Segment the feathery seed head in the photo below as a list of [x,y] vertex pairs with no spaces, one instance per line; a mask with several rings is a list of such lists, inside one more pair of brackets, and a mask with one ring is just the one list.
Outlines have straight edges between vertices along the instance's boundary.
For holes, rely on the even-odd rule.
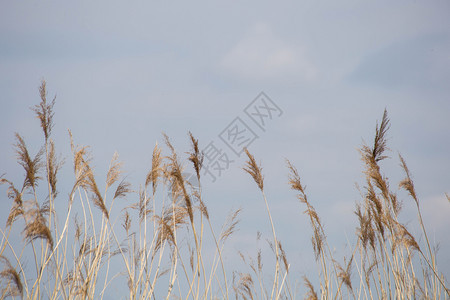
[[247,148],[244,149],[244,150],[248,157],[248,161],[246,162],[246,166],[243,168],[246,172],[250,174],[258,186],[261,191],[263,191],[264,185],[264,178],[262,174],[262,168],[257,164],[255,159],[253,155],[249,152]]

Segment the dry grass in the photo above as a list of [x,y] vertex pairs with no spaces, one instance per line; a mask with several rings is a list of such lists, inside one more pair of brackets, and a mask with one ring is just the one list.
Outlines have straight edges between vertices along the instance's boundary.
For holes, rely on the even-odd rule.
[[[268,201],[264,192],[264,174],[261,166],[249,151],[245,149],[248,160],[243,168],[254,180],[262,196],[272,231],[271,245],[273,257],[263,257],[261,249],[257,249],[256,258],[240,256],[250,272],[233,271],[232,276],[227,276],[226,259],[223,255],[226,242],[238,228],[240,209],[232,211],[217,236],[213,228],[200,184],[194,187],[183,175],[186,167],[168,137],[163,135],[168,152],[165,156],[157,143],[153,149],[151,165],[142,185],[136,190],[124,179],[118,154],[114,154],[105,181],[99,184],[95,175],[88,147],[76,146],[71,135],[74,182],[67,201],[58,193],[58,177],[63,161],[57,157],[52,134],[55,99],[48,104],[47,99],[46,83],[42,82],[39,92],[42,101],[32,109],[39,120],[45,141],[35,156],[30,153],[23,137],[17,133],[15,146],[18,164],[24,169],[24,181],[18,186],[1,175],[0,183],[6,187],[11,209],[1,233],[0,254],[0,298],[39,299],[102,299],[113,285],[126,282],[126,292],[116,297],[135,299],[239,299],[295,299],[297,295],[292,282],[305,282],[304,299],[448,299],[450,295],[446,280],[438,269],[436,255],[430,242],[422,218],[420,204],[410,172],[403,157],[398,157],[406,177],[399,183],[399,188],[405,190],[415,203],[419,223],[424,239],[416,238],[399,219],[402,205],[379,164],[387,157],[387,133],[390,125],[386,110],[376,127],[373,145],[363,145],[360,152],[365,168],[365,185],[361,202],[356,205],[355,212],[358,222],[353,249],[340,265],[328,243],[325,229],[317,211],[308,197],[297,168],[288,160],[289,186],[295,193],[311,226],[311,241],[319,272],[317,277],[311,274],[300,279],[292,278],[287,254],[277,236]],[[187,161],[201,183],[203,157],[198,140],[189,132],[191,147]],[[67,211],[55,211],[55,201],[67,202]],[[22,244],[10,235],[21,230],[24,238]],[[214,249],[206,254],[203,246],[209,241]],[[275,268],[267,272],[266,264]],[[316,290],[312,282],[320,284]]]

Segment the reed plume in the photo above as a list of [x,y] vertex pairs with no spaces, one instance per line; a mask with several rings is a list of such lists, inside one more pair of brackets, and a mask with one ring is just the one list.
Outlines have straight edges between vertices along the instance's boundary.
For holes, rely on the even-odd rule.
[[156,192],[157,187],[158,183],[158,180],[162,173],[162,163],[161,148],[159,148],[157,142],[156,144],[153,151],[152,160],[152,164],[151,169],[146,178],[145,185],[146,186],[148,186],[151,182],[152,184],[153,192],[153,196]]
[[41,127],[44,133],[45,140],[47,141],[51,133],[53,126],[53,119],[54,113],[53,108],[55,104],[56,97],[49,103],[47,103],[47,98],[46,81],[42,80],[39,90],[41,101],[38,105],[35,105],[32,109],[36,114],[40,122]]
[[244,150],[248,157],[248,161],[246,162],[246,166],[242,169],[246,172],[251,175],[255,182],[258,186],[261,191],[263,191],[264,187],[264,178],[262,174],[262,168],[257,164],[255,159],[253,155],[249,152],[247,148],[244,149]]
[[191,143],[192,150],[189,154],[189,161],[191,161],[194,167],[197,177],[199,183],[200,181],[200,171],[202,167],[204,158],[204,153],[200,152],[199,147],[198,140],[194,138],[193,134],[189,131],[189,136]]
[[45,220],[40,213],[36,213],[33,220],[25,226],[24,233],[26,238],[28,242],[30,242],[38,238],[46,240],[49,244],[52,249],[53,247],[53,240],[50,229],[47,226]]
[[[76,181],[71,194],[72,194],[78,186],[92,193],[92,200],[93,204],[101,210],[107,219],[109,219],[109,214],[105,204],[102,196],[98,188],[93,171],[90,165],[91,158],[90,157],[86,147],[82,147],[74,146],[71,132],[69,131],[71,139],[71,146],[74,158],[74,170],[76,178]],[[108,178],[111,184],[116,180],[118,176],[113,173],[118,171],[113,169],[114,170],[109,172]]]
[[42,179],[38,174],[43,166],[42,161],[43,149],[41,148],[37,153],[33,159],[31,158],[24,140],[17,132],[15,135],[17,141],[15,145],[18,162],[25,170],[25,178],[23,186],[24,190],[28,187],[35,189],[39,180]]
[[0,282],[2,282],[1,286],[2,286],[0,298],[3,299],[9,297],[13,297],[18,296],[23,297],[23,285],[19,274],[9,261],[5,256],[0,256],[0,261],[4,266],[0,274]]
[[312,284],[306,276],[303,276],[303,278],[306,288],[307,286],[308,291],[306,295],[306,300],[318,300],[318,297],[313,285]]

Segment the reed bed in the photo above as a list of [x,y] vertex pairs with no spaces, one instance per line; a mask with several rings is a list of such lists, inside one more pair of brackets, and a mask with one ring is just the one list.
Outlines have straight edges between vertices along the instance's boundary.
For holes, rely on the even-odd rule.
[[[124,177],[118,155],[113,156],[104,182],[99,185],[93,169],[89,147],[76,145],[70,131],[73,183],[68,195],[58,192],[59,173],[64,161],[57,156],[52,134],[55,99],[48,101],[45,80],[39,88],[40,103],[31,109],[38,119],[43,133],[43,145],[35,155],[31,154],[24,138],[16,133],[15,149],[18,163],[24,170],[23,184],[12,182],[2,175],[0,181],[11,204],[7,220],[2,220],[0,251],[0,299],[107,299],[109,289],[116,285],[123,286],[123,294],[115,295],[115,299],[292,299],[450,299],[447,280],[439,270],[434,246],[430,242],[421,213],[421,204],[405,160],[399,154],[399,160],[405,176],[398,186],[407,192],[417,210],[421,236],[416,238],[399,219],[402,204],[382,171],[380,162],[387,158],[387,144],[386,135],[390,125],[386,110],[376,128],[373,144],[361,146],[360,154],[364,167],[365,184],[360,202],[354,207],[358,224],[351,251],[346,258],[336,258],[327,240],[326,231],[313,202],[309,199],[298,171],[287,159],[288,186],[295,194],[311,227],[311,242],[319,272],[300,278],[293,278],[285,251],[277,236],[270,209],[270,202],[264,191],[265,184],[263,170],[249,150],[245,149],[247,160],[243,170],[253,178],[266,210],[272,236],[269,242],[274,256],[263,258],[270,261],[270,268],[264,267],[261,250],[250,260],[241,255],[246,265],[243,271],[236,270],[230,273],[223,255],[227,241],[237,229],[240,210],[232,211],[222,227],[214,229],[207,206],[202,196],[202,177],[203,155],[198,142],[192,134],[188,135],[191,146],[187,161],[182,161],[169,138],[164,134],[164,147],[155,144],[152,155],[152,162],[146,177],[138,188],[132,186]],[[195,174],[198,184],[194,185],[184,176],[185,165],[190,165]],[[301,281],[304,285],[304,294],[298,294],[294,284]],[[56,208],[55,201],[67,203],[65,211]],[[204,244],[213,245],[212,255],[206,254]],[[14,238],[19,231],[24,239]]]

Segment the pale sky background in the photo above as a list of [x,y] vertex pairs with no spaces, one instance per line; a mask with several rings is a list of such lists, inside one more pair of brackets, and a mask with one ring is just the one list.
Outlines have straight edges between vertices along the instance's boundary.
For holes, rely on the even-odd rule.
[[[293,268],[292,278],[306,274],[313,278],[317,275],[310,240],[311,230],[301,205],[288,187],[284,158],[289,158],[299,171],[311,202],[322,218],[331,243],[339,251],[356,242],[354,236],[356,221],[353,211],[355,202],[361,200],[354,183],[363,185],[362,166],[357,149],[366,141],[372,141],[376,123],[386,108],[392,121],[389,135],[390,159],[382,164],[394,190],[403,177],[397,156],[398,151],[403,155],[413,175],[428,230],[434,243],[440,243],[439,261],[441,271],[450,277],[450,205],[443,195],[450,190],[450,1],[294,1],[272,2],[250,1],[213,3],[209,1],[183,2],[150,1],[0,1],[0,8],[0,155],[0,173],[20,183],[22,171],[14,161],[14,131],[22,134],[30,145],[38,145],[42,140],[38,122],[28,108],[39,102],[38,87],[42,78],[46,80],[49,99],[56,95],[54,137],[59,151],[66,160],[59,196],[63,202],[73,181],[68,129],[72,130],[76,143],[91,146],[98,179],[104,178],[113,152],[118,151],[128,178],[136,188],[143,183],[151,162],[151,152],[156,141],[162,142],[162,131],[167,133],[180,153],[188,151],[187,132],[192,131],[204,148],[210,141],[219,141],[218,136],[232,120],[239,116],[251,125],[243,110],[262,90],[283,110],[283,114],[268,123],[266,133],[254,127],[259,137],[249,148],[264,168],[266,190],[278,234]],[[263,202],[253,180],[240,169],[245,161],[243,155],[214,183],[204,180],[204,199],[218,230],[231,209],[242,208],[240,228],[228,245],[231,256],[239,250],[248,255],[256,255],[255,240],[257,230],[270,239],[270,229]],[[414,229],[417,221],[412,200],[403,192],[398,194],[404,201],[403,219]],[[4,224],[10,204],[2,187],[0,224]]]

